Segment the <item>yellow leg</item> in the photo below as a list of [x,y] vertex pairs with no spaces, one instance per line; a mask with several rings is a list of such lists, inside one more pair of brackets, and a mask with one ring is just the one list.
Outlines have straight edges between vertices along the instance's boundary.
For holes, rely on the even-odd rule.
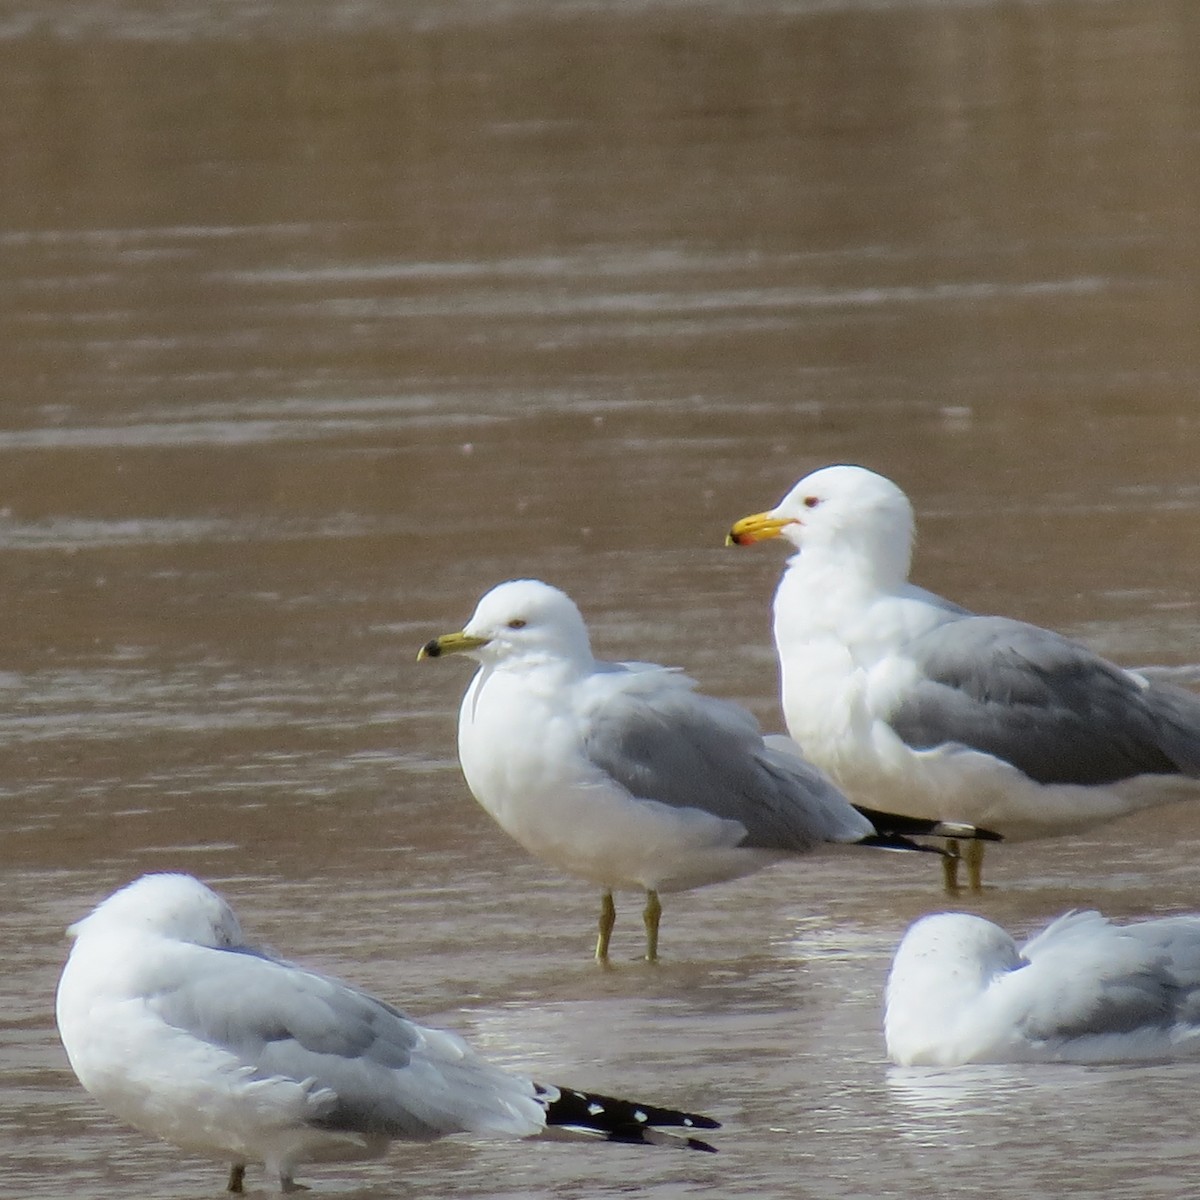
[[960,859],[960,851],[957,839],[947,839],[946,846],[947,855],[942,858],[943,878],[944,890],[950,894],[955,894],[959,891],[958,878],[958,866]]
[[985,843],[975,838],[967,844],[966,861],[968,872],[968,885],[971,891],[978,892],[982,890],[982,867],[985,850]]
[[595,952],[596,961],[602,963],[608,963],[610,941],[616,918],[615,905],[611,891],[605,891],[602,896],[601,908],[598,926],[598,935]]
[[662,908],[657,892],[653,890],[648,890],[646,906],[642,915],[646,933],[646,962],[656,962],[658,958],[658,934]]
[[240,1194],[244,1192],[245,1163],[233,1163],[231,1166],[226,1190],[231,1193]]

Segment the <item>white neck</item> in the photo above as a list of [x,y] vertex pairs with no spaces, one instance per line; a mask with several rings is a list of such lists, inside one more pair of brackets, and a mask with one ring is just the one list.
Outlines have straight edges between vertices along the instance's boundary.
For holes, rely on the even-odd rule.
[[817,548],[814,552],[807,548],[790,559],[778,586],[774,601],[775,640],[781,645],[805,639],[819,633],[840,631],[860,613],[878,600],[902,593],[906,588],[906,562],[894,561],[890,564],[839,548]]

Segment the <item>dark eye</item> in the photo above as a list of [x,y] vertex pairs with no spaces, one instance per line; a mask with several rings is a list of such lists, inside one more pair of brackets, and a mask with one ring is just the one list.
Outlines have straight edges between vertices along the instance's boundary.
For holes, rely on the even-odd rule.
[[820,498],[815,496],[806,496],[803,501],[804,507],[811,509],[814,508],[820,504]]
[[516,618],[507,622],[507,627],[514,630],[518,630],[523,628],[527,625],[526,619]]

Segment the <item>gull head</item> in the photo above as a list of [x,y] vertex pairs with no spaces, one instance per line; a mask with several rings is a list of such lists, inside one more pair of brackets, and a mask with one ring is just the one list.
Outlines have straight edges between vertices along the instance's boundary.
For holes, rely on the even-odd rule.
[[896,951],[886,984],[884,1029],[887,1052],[892,1061],[902,1065],[952,1065],[975,1060],[994,1043],[1007,1041],[1016,1033],[1015,1014],[998,1005],[989,1008],[984,998],[999,979],[1027,964],[1009,935],[996,924],[970,913],[942,912],[921,918],[909,928]]
[[957,912],[940,912],[921,918],[909,928],[895,954],[891,973],[894,980],[917,977],[930,983],[937,979],[943,986],[951,979],[970,981],[975,986],[983,986],[997,976],[1025,964],[1013,939],[1003,928],[977,915]]
[[455,653],[463,653],[483,663],[555,661],[593,662],[586,627],[575,603],[563,591],[536,580],[514,580],[497,585],[481,598],[473,615],[461,631],[434,638],[421,648],[417,659],[434,658]]
[[886,478],[858,465],[834,465],[817,470],[800,480],[773,509],[743,518],[733,525],[726,543],[742,546],[773,538],[782,538],[798,550],[808,552],[826,550],[841,557],[847,552],[858,554],[903,577],[907,575],[914,525],[912,506],[902,490]]
[[90,914],[71,926],[68,932],[76,939],[95,934],[152,934],[176,941],[214,948],[242,945],[243,937],[236,916],[224,900],[194,877],[182,874],[150,874],[141,877],[102,901]]

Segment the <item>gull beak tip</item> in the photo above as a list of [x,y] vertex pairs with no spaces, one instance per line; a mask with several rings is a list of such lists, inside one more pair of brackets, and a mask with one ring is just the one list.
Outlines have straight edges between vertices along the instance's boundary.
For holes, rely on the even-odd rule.
[[765,540],[782,537],[784,529],[791,525],[801,524],[796,518],[776,516],[771,512],[763,512],[748,516],[734,522],[727,535],[725,544],[742,547],[754,545]]

